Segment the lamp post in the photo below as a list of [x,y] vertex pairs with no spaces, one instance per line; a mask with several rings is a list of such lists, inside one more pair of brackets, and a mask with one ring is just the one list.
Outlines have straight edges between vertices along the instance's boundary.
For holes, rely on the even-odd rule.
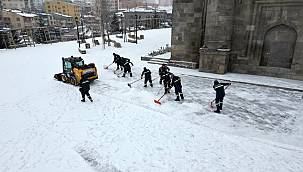
[[137,21],[138,17],[136,13],[135,15],[135,32],[136,44],[138,43],[137,34]]
[[81,42],[84,43],[85,41],[84,32],[84,28],[83,24],[84,26],[83,22],[83,18],[81,14],[81,23],[82,31],[82,35]]
[[79,45],[79,49],[80,47],[80,41],[79,30],[78,25],[79,27],[79,22],[78,17],[75,17],[76,24],[77,32],[77,41]]

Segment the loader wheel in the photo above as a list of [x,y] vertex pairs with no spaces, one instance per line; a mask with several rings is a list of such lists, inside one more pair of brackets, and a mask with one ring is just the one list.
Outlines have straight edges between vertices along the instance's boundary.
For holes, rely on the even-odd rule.
[[67,82],[67,78],[64,74],[62,77],[62,80],[65,84]]
[[70,82],[72,85],[76,85],[76,80],[72,78],[70,81]]

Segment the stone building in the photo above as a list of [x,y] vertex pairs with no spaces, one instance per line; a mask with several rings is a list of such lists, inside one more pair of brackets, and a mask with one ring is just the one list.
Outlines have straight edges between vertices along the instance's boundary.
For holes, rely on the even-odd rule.
[[173,7],[172,53],[172,60],[183,61],[198,62],[200,71],[212,72],[222,74],[228,72],[244,73],[260,75],[265,75],[303,80],[303,0],[174,0]]
[[2,29],[4,25],[3,23],[3,19],[2,14],[3,10],[2,1],[0,1],[0,29]]
[[8,27],[12,29],[30,29],[39,26],[39,19],[38,15],[29,13],[27,13],[17,10],[3,10],[3,20],[6,28],[7,27]]
[[30,1],[28,0],[14,0],[16,1],[8,0],[1,0],[3,4],[3,7],[7,9],[17,9],[21,10],[30,9]]

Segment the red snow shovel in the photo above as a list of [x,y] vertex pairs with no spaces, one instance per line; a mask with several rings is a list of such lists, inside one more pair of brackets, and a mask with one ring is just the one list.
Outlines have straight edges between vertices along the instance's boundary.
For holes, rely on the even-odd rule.
[[143,79],[144,78],[141,78],[139,79],[127,84],[131,89],[131,85]]
[[161,100],[166,94],[166,93],[162,95],[158,100],[154,100],[155,103],[161,105],[160,99]]

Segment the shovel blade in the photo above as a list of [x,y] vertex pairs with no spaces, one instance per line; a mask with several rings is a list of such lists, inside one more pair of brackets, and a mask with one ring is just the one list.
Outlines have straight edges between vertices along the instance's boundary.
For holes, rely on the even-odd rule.
[[154,100],[154,103],[161,105],[161,102],[158,100]]
[[130,83],[126,84],[131,88],[131,84]]
[[215,109],[215,105],[214,107],[213,102],[210,102],[209,105],[209,109],[214,110]]

